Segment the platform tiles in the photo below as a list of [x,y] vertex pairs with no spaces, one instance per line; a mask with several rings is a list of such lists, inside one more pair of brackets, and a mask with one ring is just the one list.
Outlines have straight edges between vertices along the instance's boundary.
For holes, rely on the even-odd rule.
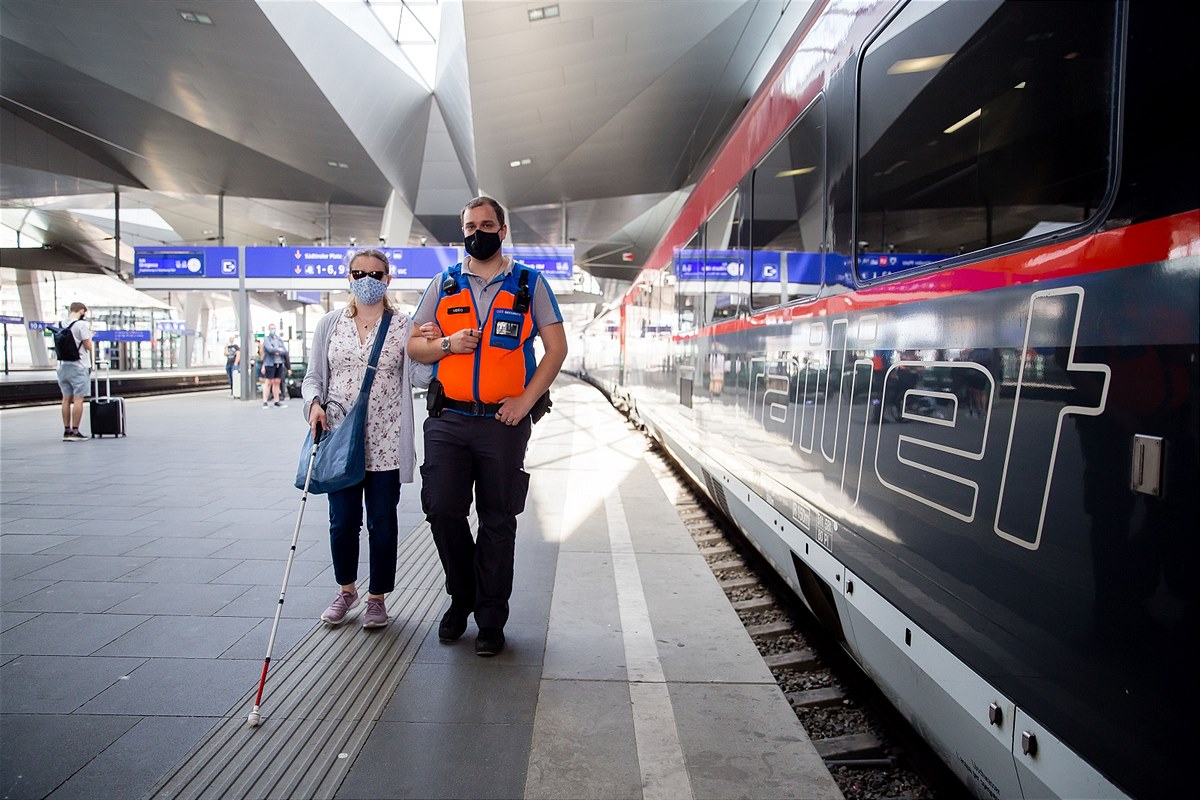
[[402,537],[388,628],[364,632],[357,616],[333,630],[315,621],[332,596],[324,497],[310,497],[262,705],[262,726],[247,726],[300,496],[290,483],[304,426],[296,409],[262,409],[212,393],[130,400],[130,416],[144,427],[127,439],[63,444],[54,438],[56,418],[42,408],[0,412],[0,562],[3,566],[3,631],[0,638],[0,779],[14,797],[437,798],[839,798],[839,792],[644,459],[645,442],[593,388],[564,375],[554,386],[555,409],[535,429],[527,461],[532,489],[519,525],[515,587],[505,652],[489,660],[473,655],[474,623],[456,644],[439,643],[435,626],[447,604],[436,550],[419,510],[419,483],[403,488]]

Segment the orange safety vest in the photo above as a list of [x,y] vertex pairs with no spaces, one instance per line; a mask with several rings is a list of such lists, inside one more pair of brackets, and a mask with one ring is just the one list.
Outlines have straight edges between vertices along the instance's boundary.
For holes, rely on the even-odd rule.
[[[472,354],[448,354],[435,363],[434,376],[441,382],[446,397],[458,401],[496,403],[505,398],[520,396],[537,368],[532,341],[536,330],[531,311],[531,279],[536,284],[540,274],[527,266],[514,262],[512,271],[507,275],[483,318],[481,343]],[[474,326],[480,318],[469,283],[460,263],[443,271],[435,317],[445,337]]]

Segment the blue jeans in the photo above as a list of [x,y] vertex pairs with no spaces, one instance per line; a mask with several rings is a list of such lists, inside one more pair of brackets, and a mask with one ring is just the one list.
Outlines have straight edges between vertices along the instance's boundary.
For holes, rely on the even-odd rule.
[[399,469],[379,472],[367,471],[363,482],[328,494],[331,550],[335,579],[339,585],[350,585],[357,581],[360,544],[359,537],[362,526],[364,503],[366,508],[370,575],[368,592],[372,594],[384,594],[394,589],[398,541],[397,509],[400,497]]

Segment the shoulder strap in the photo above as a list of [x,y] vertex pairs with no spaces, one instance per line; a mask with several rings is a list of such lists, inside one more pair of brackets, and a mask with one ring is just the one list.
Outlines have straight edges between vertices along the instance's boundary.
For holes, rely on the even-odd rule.
[[378,362],[387,333],[392,315],[391,311],[385,310],[381,319],[379,328],[377,332],[371,355],[366,369],[360,394],[365,395],[369,394],[377,368]]
[[528,312],[530,306],[531,298],[529,287],[529,274],[533,269],[519,263],[515,266],[520,271],[518,283],[518,291],[513,304],[513,310],[522,313]]

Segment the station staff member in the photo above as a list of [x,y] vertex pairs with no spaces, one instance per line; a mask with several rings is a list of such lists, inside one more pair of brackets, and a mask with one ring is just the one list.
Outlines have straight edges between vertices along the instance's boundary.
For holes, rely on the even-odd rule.
[[[523,466],[532,423],[530,413],[548,392],[567,355],[566,335],[556,299],[541,274],[503,254],[501,245],[507,234],[504,211],[496,200],[481,195],[468,202],[460,214],[467,258],[436,277],[426,289],[412,318],[425,334],[435,322],[444,334],[441,339],[409,338],[408,352],[416,361],[435,364],[435,381],[429,388],[430,414],[425,423],[422,505],[439,551],[452,604],[439,624],[439,638],[445,642],[457,640],[465,632],[468,614],[474,613],[478,632],[475,654],[489,657],[502,651],[512,585],[517,516],[524,508],[529,478]],[[477,538],[473,540],[468,520],[473,493],[480,523]],[[540,336],[545,351],[540,363],[534,360],[534,336]]]

